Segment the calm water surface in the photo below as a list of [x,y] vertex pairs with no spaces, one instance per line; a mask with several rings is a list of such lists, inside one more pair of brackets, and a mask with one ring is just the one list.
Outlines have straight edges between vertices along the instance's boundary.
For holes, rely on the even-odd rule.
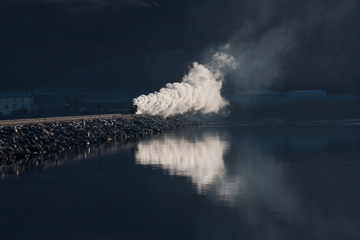
[[196,239],[342,239],[360,239],[360,126],[258,126],[254,127],[230,126],[193,128],[156,136],[146,140],[124,145],[115,144],[89,148],[80,155],[70,157],[60,156],[56,162],[51,161],[39,168],[0,180],[0,239]]

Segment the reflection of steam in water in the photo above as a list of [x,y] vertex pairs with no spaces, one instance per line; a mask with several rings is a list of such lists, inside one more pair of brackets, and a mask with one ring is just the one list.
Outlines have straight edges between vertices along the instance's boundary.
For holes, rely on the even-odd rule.
[[[157,167],[168,171],[169,175],[174,175],[190,177],[192,182],[197,188],[200,193],[206,192],[210,197],[214,197],[218,200],[227,202],[230,206],[239,205],[245,206],[249,203],[242,201],[248,197],[265,195],[264,197],[271,208],[286,202],[286,203],[293,202],[289,205],[296,205],[296,201],[291,194],[288,193],[282,183],[282,169],[274,160],[271,156],[263,155],[258,148],[254,148],[251,143],[244,141],[232,151],[239,157],[231,169],[227,169],[224,160],[225,153],[230,151],[230,144],[228,136],[223,136],[218,132],[206,132],[195,138],[185,134],[180,137],[165,136],[146,141],[138,142],[135,154],[136,164]],[[231,170],[235,174],[230,174],[227,170]],[[286,211],[286,205],[280,207]],[[248,214],[253,216],[256,214]]]
[[208,134],[196,139],[190,139],[185,137],[185,136],[173,138],[170,136],[166,136],[148,141],[139,142],[137,146],[137,150],[135,154],[136,162],[137,164],[155,166],[167,170],[170,175],[177,175],[190,177],[192,181],[197,187],[200,192],[205,189],[211,184],[218,180],[222,179],[225,173],[225,166],[223,157],[225,152],[229,150],[229,143],[221,138],[219,134]]
[[[251,231],[252,239],[261,239],[265,236],[271,236],[270,239],[291,239],[292,234],[291,229],[299,229],[304,228],[304,235],[311,239],[317,238],[326,239],[334,232],[341,236],[345,233],[350,236],[358,236],[357,224],[339,214],[347,207],[340,206],[336,208],[338,197],[326,199],[336,211],[323,211],[324,200],[318,197],[317,188],[312,187],[302,175],[306,174],[314,183],[327,175],[316,176],[310,173],[315,169],[304,167],[299,168],[298,163],[290,158],[298,156],[299,151],[307,156],[319,156],[312,153],[327,152],[329,139],[326,135],[318,134],[303,134],[295,136],[289,134],[283,135],[235,135],[230,147],[230,143],[226,137],[222,137],[221,131],[208,133],[206,128],[201,136],[196,138],[187,135],[165,136],[148,141],[139,142],[135,154],[136,164],[159,167],[167,171],[171,175],[188,176],[201,193],[205,192],[208,197],[218,203],[223,203],[232,208],[234,214],[240,214],[241,218],[246,219],[244,224],[250,224],[250,229],[261,229],[261,231]],[[217,226],[224,227],[221,222],[211,219],[205,221],[201,218],[198,225],[200,234],[212,239],[218,232]],[[232,237],[238,234],[239,224],[231,217],[223,222]],[[332,193],[332,187],[337,185],[331,179],[330,184],[322,184],[323,193]],[[319,232],[308,231],[308,225],[317,227]],[[229,153],[229,161],[224,162],[224,155]],[[300,163],[305,165],[309,160],[302,158]],[[302,186],[307,186],[314,194],[310,194]],[[215,239],[226,239],[226,236],[219,236]],[[308,208],[309,202],[316,207]],[[299,185],[298,181],[305,181],[304,184]],[[325,161],[325,168],[329,162]],[[291,231],[284,230],[284,226]],[[286,155],[282,152],[286,149]],[[340,224],[338,218],[342,219]]]
[[272,156],[262,152],[250,142],[244,141],[231,150],[237,157],[237,161],[232,164],[231,169],[226,167],[224,160],[224,154],[230,151],[230,145],[229,138],[223,136],[218,132],[204,132],[200,137],[194,138],[185,134],[180,137],[165,136],[146,141],[138,142],[137,149],[135,155],[136,163],[140,165],[145,165],[157,167],[166,170],[171,175],[185,176],[190,177],[192,182],[197,188],[199,192],[205,192],[211,197],[215,197],[215,201],[224,201],[231,206],[236,206],[247,212],[249,217],[254,218],[261,215],[254,206],[254,202],[248,200],[254,198],[263,199],[266,206],[273,212],[296,212],[298,203],[295,196],[291,193],[283,183],[282,173],[282,167],[274,160]]

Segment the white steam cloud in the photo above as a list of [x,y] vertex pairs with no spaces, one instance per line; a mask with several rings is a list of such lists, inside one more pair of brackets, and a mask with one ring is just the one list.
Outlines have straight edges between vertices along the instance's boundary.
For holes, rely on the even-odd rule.
[[221,92],[224,70],[227,68],[236,68],[237,66],[235,58],[223,52],[218,52],[212,56],[211,64],[203,65],[195,62],[190,69],[188,74],[184,76],[181,82],[169,83],[158,91],[147,95],[141,95],[133,100],[133,104],[137,106],[137,114],[161,115],[165,117],[173,115],[182,114],[188,112],[198,112],[202,114],[214,113],[218,113],[221,108],[225,107],[229,103],[221,96]]

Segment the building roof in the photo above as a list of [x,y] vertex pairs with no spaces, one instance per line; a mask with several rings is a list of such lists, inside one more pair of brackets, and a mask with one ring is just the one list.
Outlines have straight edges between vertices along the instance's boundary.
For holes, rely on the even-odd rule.
[[31,95],[29,93],[21,91],[3,91],[5,92],[0,92],[0,98],[22,98],[31,97]]
[[327,94],[327,92],[323,90],[295,90],[287,92],[287,95],[290,96],[326,96]]
[[41,95],[42,96],[76,96],[87,95],[88,93],[88,88],[86,87],[79,87],[77,88],[35,88],[33,91],[33,95],[37,95],[37,96]]
[[96,103],[117,103],[132,102],[133,98],[134,98],[140,95],[140,93],[139,92],[131,91],[105,91],[101,92],[93,92],[83,99],[83,103],[87,104]]
[[42,103],[39,104],[40,107],[66,107],[70,108],[70,105],[61,99],[60,97],[56,96],[47,96],[43,99]]
[[271,96],[280,96],[284,95],[284,93],[276,91],[268,90],[244,90],[239,92],[239,96],[244,97],[254,97]]

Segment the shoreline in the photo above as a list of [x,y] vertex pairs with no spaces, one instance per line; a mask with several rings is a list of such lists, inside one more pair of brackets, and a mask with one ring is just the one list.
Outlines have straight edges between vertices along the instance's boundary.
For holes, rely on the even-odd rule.
[[[118,141],[122,142],[161,133],[163,131],[167,131],[180,128],[203,125],[203,122],[194,118],[192,119],[182,116],[178,116],[165,118],[158,116],[141,115],[131,114],[126,115],[120,114],[103,114],[99,115],[69,116],[41,118],[6,120],[0,120],[0,163],[13,163],[20,160],[47,154],[60,153],[69,149],[74,149],[84,146],[102,143],[112,141]],[[258,119],[257,121],[221,122],[206,122],[210,126],[234,125],[251,126],[269,126],[280,125],[284,126],[303,125],[360,125],[360,119],[353,119],[321,120],[289,122],[276,119]]]
[[165,118],[157,116],[136,115],[106,114],[108,115],[97,115],[47,118],[10,120],[0,121],[0,164],[11,164],[34,157],[49,154],[60,153],[67,150],[79,148],[85,146],[114,141],[123,142],[157,134],[166,131],[193,126],[201,125],[199,121],[193,120],[178,116]]
[[98,114],[96,115],[88,115],[66,116],[52,117],[32,118],[16,119],[4,120],[0,120],[0,127],[3,126],[13,126],[20,125],[39,124],[43,123],[60,122],[74,121],[81,120],[100,119],[119,118],[123,118],[132,119],[137,116],[143,116],[145,115],[127,114]]

